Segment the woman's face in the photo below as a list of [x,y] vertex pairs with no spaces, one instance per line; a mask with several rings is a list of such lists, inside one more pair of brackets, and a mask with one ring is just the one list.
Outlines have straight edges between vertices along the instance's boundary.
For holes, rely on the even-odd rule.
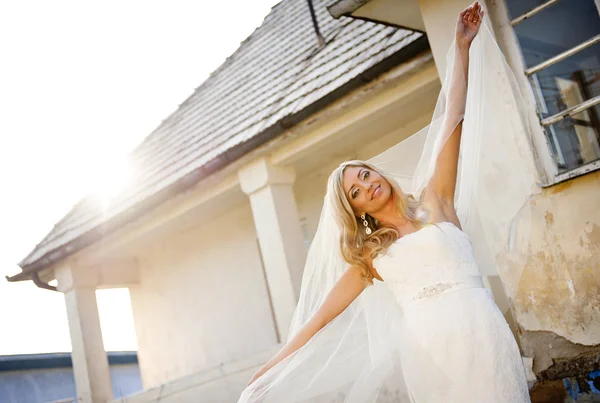
[[391,186],[387,180],[375,171],[365,167],[348,166],[344,169],[342,182],[345,194],[350,204],[357,215],[364,213],[371,214],[380,210],[388,201],[392,193]]

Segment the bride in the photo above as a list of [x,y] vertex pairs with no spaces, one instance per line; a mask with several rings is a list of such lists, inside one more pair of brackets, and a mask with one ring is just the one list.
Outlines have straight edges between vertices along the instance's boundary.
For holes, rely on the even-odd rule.
[[320,223],[307,258],[301,294],[287,344],[252,377],[239,402],[436,402],[529,402],[525,375],[518,347],[502,314],[483,285],[473,250],[473,239],[462,230],[474,223],[479,192],[484,191],[477,175],[481,150],[485,143],[485,116],[499,115],[512,128],[518,120],[518,95],[505,95],[508,109],[490,106],[488,99],[511,88],[514,80],[485,23],[479,35],[484,13],[480,4],[476,2],[459,14],[455,41],[449,53],[447,73],[432,122],[417,138],[425,137],[422,157],[412,177],[412,194],[402,191],[406,176],[394,147],[369,162],[351,161],[342,163],[330,176]]

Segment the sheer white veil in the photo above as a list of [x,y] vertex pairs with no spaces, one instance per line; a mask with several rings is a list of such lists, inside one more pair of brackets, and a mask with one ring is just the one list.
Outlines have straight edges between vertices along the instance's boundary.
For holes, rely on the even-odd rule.
[[[384,283],[376,280],[347,309],[321,330],[303,347],[272,368],[248,387],[241,395],[239,402],[380,402],[384,401],[411,402],[411,390],[419,387],[428,388],[428,382],[442,381],[443,373],[436,374],[433,365],[423,363],[428,373],[404,374],[401,369],[407,365],[405,351],[419,347],[404,323],[401,309]],[[470,49],[468,87],[459,61],[455,63],[454,42],[447,54],[447,70],[431,123],[411,138],[424,145],[416,170],[408,172],[401,160],[402,144],[393,147],[369,161],[397,180],[404,191],[418,197],[434,172],[437,156],[458,123],[464,118],[462,131],[458,181],[455,196],[455,207],[463,229],[468,235],[483,220],[493,219],[491,208],[479,209],[487,189],[481,178],[480,163],[486,152],[492,152],[495,140],[507,130],[523,134],[527,129],[519,112],[523,103],[514,77],[490,31],[486,16]],[[326,195],[317,231],[310,248],[303,275],[301,292],[289,334],[291,339],[320,307],[330,290],[349,265],[341,257],[339,247],[340,231],[334,218],[329,195]],[[447,98],[449,93],[454,98],[462,91],[467,91],[466,103]],[[462,74],[464,80],[451,80],[453,74]],[[450,82],[460,87],[449,91]],[[405,382],[409,374],[411,382]]]

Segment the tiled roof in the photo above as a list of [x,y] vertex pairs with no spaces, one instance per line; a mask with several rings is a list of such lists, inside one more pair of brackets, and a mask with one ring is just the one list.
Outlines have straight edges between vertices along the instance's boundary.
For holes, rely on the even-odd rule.
[[207,79],[132,152],[131,160],[138,173],[133,183],[104,210],[92,197],[84,198],[52,230],[20,264],[24,272],[12,277],[12,281],[28,279],[35,272],[98,240],[106,234],[140,216],[145,212],[279,134],[285,129],[337,99],[374,75],[389,69],[428,47],[426,38],[422,34],[376,23],[349,18],[333,19],[326,9],[326,1],[314,1],[315,10],[326,45],[319,48],[307,2],[296,0],[284,0],[273,8],[264,21],[216,71]]

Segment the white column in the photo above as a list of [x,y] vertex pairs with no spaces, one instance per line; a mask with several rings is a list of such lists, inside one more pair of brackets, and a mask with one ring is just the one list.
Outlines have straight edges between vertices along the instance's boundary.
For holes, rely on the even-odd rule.
[[292,186],[296,174],[291,170],[274,166],[264,159],[260,159],[241,169],[239,175],[242,190],[249,196],[256,230],[263,260],[277,328],[281,340],[286,340],[301,285],[301,281],[306,255],[300,222]]
[[113,398],[112,388],[107,355],[103,344],[96,298],[97,273],[86,273],[82,270],[65,267],[57,269],[56,276],[58,283],[58,290],[64,293],[71,339],[73,368],[78,401],[85,403],[104,403]]

